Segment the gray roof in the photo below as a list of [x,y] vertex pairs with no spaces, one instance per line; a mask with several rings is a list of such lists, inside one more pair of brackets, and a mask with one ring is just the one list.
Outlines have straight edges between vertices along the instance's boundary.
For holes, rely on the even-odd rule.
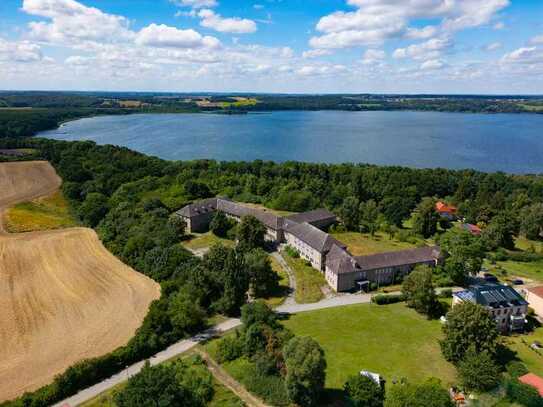
[[390,267],[396,267],[404,265],[412,265],[434,261],[440,258],[440,249],[436,246],[430,246],[419,248],[393,252],[380,253],[372,255],[354,257],[355,259],[361,268],[361,269],[366,271],[380,269]]
[[293,235],[314,249],[321,253],[327,253],[332,247],[333,244],[343,248],[347,248],[344,244],[336,240],[332,236],[313,226],[308,223],[295,224],[291,222],[287,222],[285,231]]
[[253,208],[248,207],[232,201],[219,199],[217,209],[236,217],[253,216],[263,223],[267,227],[276,230],[283,228],[283,218],[261,209]]
[[296,223],[303,223],[305,222],[310,224],[327,220],[334,221],[336,220],[336,215],[329,211],[321,208],[322,209],[318,209],[302,213],[299,213],[291,215],[285,218]]
[[188,205],[176,212],[178,215],[190,218],[198,216],[207,213],[215,211],[217,208],[217,204],[218,198],[211,198],[203,200]]
[[463,301],[468,301],[492,308],[497,308],[514,306],[525,305],[529,303],[513,288],[509,286],[498,284],[489,284],[485,284],[472,286],[467,290],[462,291],[454,294]]
[[359,266],[353,256],[350,255],[345,249],[334,244],[330,250],[326,258],[326,266],[335,274],[342,274],[351,273],[356,271],[360,271]]

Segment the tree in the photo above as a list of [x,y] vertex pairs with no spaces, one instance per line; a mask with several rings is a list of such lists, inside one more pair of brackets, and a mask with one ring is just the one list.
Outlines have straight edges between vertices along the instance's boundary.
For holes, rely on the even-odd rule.
[[228,232],[233,226],[232,222],[229,220],[223,211],[217,211],[214,215],[212,220],[210,224],[210,230],[217,236],[222,237],[226,237]]
[[257,323],[262,323],[274,328],[277,324],[277,314],[263,301],[259,300],[245,305],[241,309],[241,320],[245,328],[247,328]]
[[520,213],[520,232],[524,235],[529,239],[533,240],[537,240],[542,238],[543,225],[543,203],[537,203],[530,206],[523,208]]
[[515,245],[514,236],[517,231],[516,223],[512,214],[500,213],[494,217],[483,231],[481,236],[483,244],[484,244],[487,250],[495,250],[501,247],[509,249],[513,249]]
[[421,384],[397,384],[391,387],[387,393],[384,407],[454,407],[454,403],[452,402],[446,389],[441,386],[440,380],[436,379],[429,379]]
[[476,275],[481,269],[485,255],[484,247],[480,239],[467,231],[457,228],[453,228],[442,235],[439,242],[441,247],[445,252],[446,256],[445,265],[445,270],[447,273],[456,284],[463,285],[469,275]]
[[96,227],[103,218],[107,213],[108,209],[108,201],[106,196],[100,193],[93,192],[88,194],[83,202],[79,208],[79,213],[83,221],[91,227]]
[[181,217],[174,214],[169,217],[168,222],[168,226],[174,231],[175,235],[179,237],[183,237],[185,235],[186,227],[186,223]]
[[405,278],[402,284],[402,293],[406,296],[408,306],[414,308],[417,312],[429,315],[434,314],[439,305],[432,281],[432,269],[427,266],[417,266],[414,271]]
[[360,204],[360,228],[363,230],[369,232],[373,236],[378,229],[379,225],[379,219],[380,213],[377,205],[374,200],[369,200]]
[[264,250],[257,248],[245,254],[245,265],[249,278],[250,287],[252,290],[254,296],[262,298],[267,296],[279,287],[279,276],[272,268],[269,256]]
[[404,220],[409,218],[412,209],[415,205],[415,203],[410,197],[400,196],[388,196],[382,200],[380,205],[382,213],[389,222],[397,227],[401,227]]
[[413,228],[414,232],[421,235],[425,238],[428,238],[434,235],[437,231],[437,225],[440,219],[440,217],[435,208],[436,201],[432,198],[424,198],[419,204],[415,210],[415,214],[413,220]]
[[256,248],[260,248],[264,247],[266,230],[265,226],[255,217],[250,215],[242,218],[241,222],[237,229],[238,247],[243,251],[247,252]]
[[543,399],[540,395],[538,391],[533,387],[520,382],[516,378],[512,378],[514,379],[507,380],[505,384],[506,393],[508,398],[511,402],[515,402],[523,406],[528,407],[543,407]]
[[319,397],[324,387],[326,363],[324,356],[324,352],[318,343],[313,339],[309,337],[293,337],[286,345],[283,350],[287,373],[285,380],[287,391],[290,401],[304,407],[317,405]]
[[213,195],[208,185],[202,182],[198,181],[189,180],[185,182],[184,187],[185,194],[191,199],[200,199],[212,197]]
[[353,406],[356,407],[382,407],[384,400],[384,389],[368,377],[359,374],[350,377],[345,384],[344,389]]
[[359,206],[359,202],[357,198],[349,196],[344,201],[339,211],[339,214],[342,222],[346,229],[352,231],[358,231],[359,227],[360,219]]
[[476,352],[471,349],[470,348],[458,365],[458,371],[462,385],[467,389],[471,391],[477,391],[481,392],[490,390],[497,386],[500,380],[500,372],[499,368],[491,355],[487,351],[480,352]]
[[480,305],[467,301],[455,305],[447,314],[447,321],[443,328],[444,338],[440,343],[443,355],[449,361],[456,363],[460,362],[470,348],[479,353],[487,351],[490,355],[496,354],[499,334],[497,328],[496,323],[488,311]]
[[220,312],[230,316],[235,316],[239,315],[241,307],[246,301],[247,297],[246,294],[249,287],[249,281],[248,276],[244,269],[243,258],[243,254],[237,250],[230,250],[227,255],[222,270],[222,295],[218,301],[214,304],[215,309]]
[[165,365],[159,365],[152,368],[147,361],[140,373],[129,379],[125,388],[119,391],[115,397],[115,404],[119,407],[144,407],[167,406],[178,406],[187,407],[198,406],[192,394],[180,385],[176,377],[176,371],[173,367]]
[[176,293],[169,302],[168,312],[172,326],[181,333],[189,333],[202,326],[205,316],[205,312],[198,303],[197,299],[189,293],[188,289],[183,289]]

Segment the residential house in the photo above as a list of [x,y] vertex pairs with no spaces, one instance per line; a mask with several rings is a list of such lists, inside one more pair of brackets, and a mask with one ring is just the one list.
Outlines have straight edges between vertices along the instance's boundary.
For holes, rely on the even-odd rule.
[[459,226],[473,235],[476,236],[480,236],[482,232],[481,228],[479,226],[472,224],[467,223],[463,223]]
[[488,310],[495,320],[499,330],[502,332],[521,331],[524,327],[528,308],[528,302],[512,287],[500,284],[492,283],[476,285],[471,286],[466,290],[458,292],[453,294],[453,306],[463,302],[469,301],[483,306]]
[[541,318],[543,318],[543,286],[534,287],[526,288],[522,291],[524,291],[526,301],[529,302],[531,308],[533,308],[536,314]]
[[445,203],[442,201],[438,201],[435,206],[436,210],[440,216],[450,221],[456,220],[457,218],[457,209],[455,206],[449,205]]

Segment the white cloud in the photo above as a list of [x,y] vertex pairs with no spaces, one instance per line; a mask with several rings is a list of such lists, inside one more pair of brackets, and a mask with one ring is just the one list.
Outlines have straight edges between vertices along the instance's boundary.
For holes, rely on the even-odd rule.
[[[509,5],[509,0],[347,0],[348,4],[358,9],[350,12],[338,11],[321,18],[317,24],[316,29],[323,34],[311,38],[310,43],[314,48],[341,48],[381,43],[387,39],[404,37],[420,39],[429,38],[436,35],[439,31],[450,32],[478,26],[488,23],[494,16],[498,12]],[[441,24],[437,26],[426,26],[422,28],[409,27],[410,21],[417,19],[433,19],[441,19]]]
[[441,69],[447,65],[442,61],[440,60],[430,60],[423,62],[420,66],[421,71],[422,70],[437,70]]
[[255,22],[251,20],[236,17],[232,18],[224,18],[220,15],[209,9],[203,9],[197,15],[202,19],[200,25],[207,28],[210,28],[219,32],[236,33],[236,34],[253,33],[257,31],[257,26]]
[[347,71],[347,68],[343,65],[307,65],[299,68],[294,71],[294,73],[300,76],[307,77],[316,76],[320,76],[335,75]]
[[398,48],[393,53],[393,57],[397,59],[410,58],[417,60],[426,60],[438,58],[443,52],[452,48],[455,44],[448,38],[434,38],[425,42],[411,45],[405,48]]
[[538,35],[540,36],[536,36],[530,39],[530,43],[533,44],[543,44],[543,35]]
[[499,42],[494,42],[489,44],[488,44],[482,48],[485,50],[488,51],[494,51],[499,49],[503,47],[503,44]]
[[19,41],[11,42],[0,38],[0,61],[23,62],[33,62],[42,60],[43,57],[40,46],[27,41]]
[[373,49],[369,49],[365,51],[365,52],[362,59],[362,63],[366,65],[370,65],[375,64],[380,62],[386,58],[386,52],[382,50]]
[[139,45],[159,47],[184,48],[199,48],[203,47],[212,48],[216,48],[220,46],[219,40],[214,37],[208,36],[204,36],[192,29],[181,30],[174,27],[168,26],[163,24],[159,25],[153,23],[140,31],[137,35],[135,42]]
[[305,59],[315,58],[323,56],[331,55],[333,53],[329,50],[321,49],[314,49],[312,50],[304,51],[301,56]]
[[504,55],[502,59],[502,63],[509,64],[543,64],[543,50],[535,46],[531,47],[523,47],[513,51]]
[[134,35],[128,28],[128,20],[121,16],[107,14],[96,8],[86,6],[74,0],[24,0],[22,10],[28,14],[50,19],[52,22],[33,22],[29,24],[31,38],[38,41],[58,43],[76,43],[84,41],[116,42],[129,39]]
[[218,4],[216,0],[170,0],[170,1],[178,6],[183,7],[190,7],[194,9],[207,8],[209,8],[216,7]]
[[493,25],[493,29],[496,30],[501,30],[505,28],[505,23],[500,21],[498,22]]

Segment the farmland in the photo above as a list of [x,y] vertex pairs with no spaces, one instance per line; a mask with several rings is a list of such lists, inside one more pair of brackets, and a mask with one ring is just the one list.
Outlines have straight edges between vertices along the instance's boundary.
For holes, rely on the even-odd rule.
[[[145,316],[151,301],[160,296],[160,288],[156,283],[125,265],[107,251],[93,230],[84,228],[66,229],[18,234],[0,234],[0,305],[3,316],[0,323],[0,400],[9,399],[48,383],[58,374],[81,359],[103,355],[124,344],[131,338]],[[6,192],[0,199],[0,211],[8,206],[54,192],[61,183],[52,166],[44,162],[0,163],[0,190]]]

